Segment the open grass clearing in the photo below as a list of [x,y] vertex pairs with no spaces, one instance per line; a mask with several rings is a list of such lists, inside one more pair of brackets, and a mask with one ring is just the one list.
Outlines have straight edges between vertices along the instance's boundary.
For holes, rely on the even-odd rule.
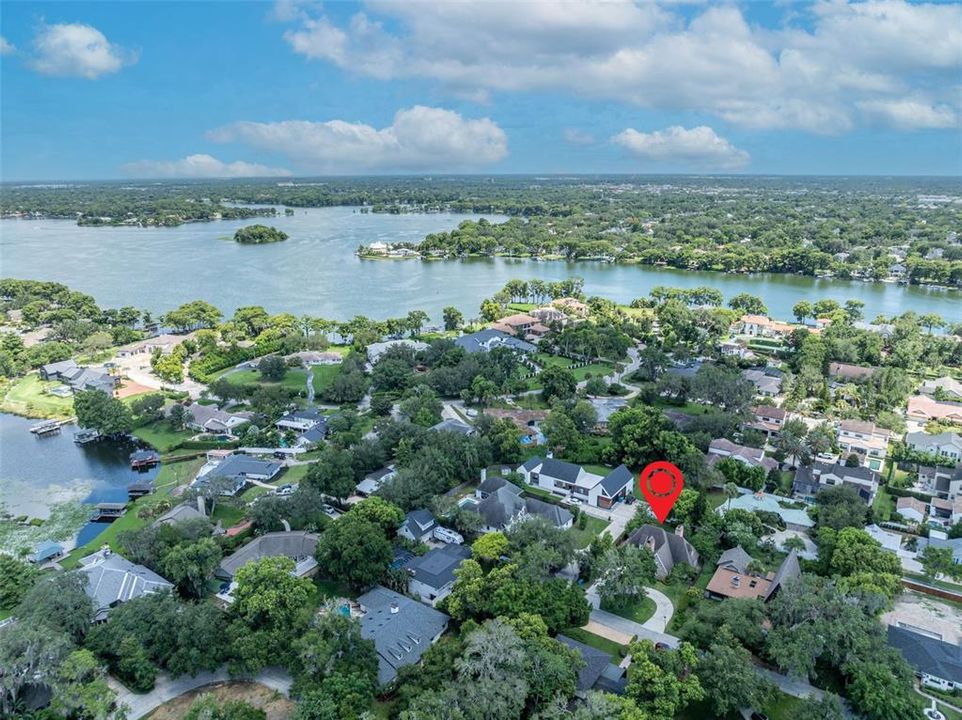
[[61,385],[61,383],[41,380],[38,374],[32,373],[2,386],[4,398],[0,404],[0,410],[22,416],[38,418],[70,418],[73,414],[73,396],[63,397],[49,394],[48,390]]

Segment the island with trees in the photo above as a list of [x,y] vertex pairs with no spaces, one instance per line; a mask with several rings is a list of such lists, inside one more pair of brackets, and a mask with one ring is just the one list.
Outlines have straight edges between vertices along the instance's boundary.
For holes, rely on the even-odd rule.
[[280,242],[288,239],[288,235],[274,227],[260,224],[255,224],[238,229],[234,234],[233,239],[236,243],[245,244],[266,244]]

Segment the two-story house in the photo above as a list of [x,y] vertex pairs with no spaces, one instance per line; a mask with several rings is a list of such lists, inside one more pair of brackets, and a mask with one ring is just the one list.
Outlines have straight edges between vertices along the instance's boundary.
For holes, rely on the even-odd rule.
[[558,496],[598,507],[607,508],[626,497],[632,484],[633,476],[623,464],[604,476],[589,472],[579,465],[551,458],[532,457],[517,469],[526,483],[548,491]]
[[838,443],[841,449],[843,457],[852,454],[857,455],[864,466],[874,471],[880,471],[886,455],[889,441],[892,435],[891,431],[877,426],[872,421],[843,420],[839,425],[837,432]]

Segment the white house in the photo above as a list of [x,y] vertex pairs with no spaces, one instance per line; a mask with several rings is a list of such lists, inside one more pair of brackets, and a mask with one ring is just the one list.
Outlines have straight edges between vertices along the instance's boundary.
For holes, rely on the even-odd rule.
[[908,448],[921,452],[942,455],[955,460],[962,460],[962,435],[954,432],[945,432],[933,435],[923,432],[914,432],[906,435],[905,443]]
[[421,556],[412,558],[403,567],[409,576],[408,587],[409,594],[419,597],[425,603],[434,607],[451,592],[455,579],[455,572],[464,560],[470,557],[472,553],[470,546],[455,544],[449,544],[433,549]]
[[602,508],[609,508],[627,496],[634,477],[623,464],[604,477],[587,471],[579,465],[550,458],[533,457],[518,468],[526,483],[539,487],[556,495]]

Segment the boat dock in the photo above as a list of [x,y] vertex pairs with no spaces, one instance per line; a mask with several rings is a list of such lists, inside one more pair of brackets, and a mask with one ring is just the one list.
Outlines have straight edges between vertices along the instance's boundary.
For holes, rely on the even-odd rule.
[[30,432],[40,437],[52,435],[60,433],[64,424],[66,424],[67,421],[49,420],[36,424],[30,428]]
[[74,434],[74,442],[78,444],[85,444],[99,440],[102,436],[100,435],[99,431],[91,429],[86,429]]
[[153,450],[137,450],[129,456],[130,467],[134,469],[144,469],[160,463],[160,457],[159,453]]
[[154,484],[151,482],[145,482],[141,483],[135,483],[128,485],[127,490],[129,499],[133,500],[151,494],[154,490]]
[[127,502],[121,503],[100,503],[95,506],[95,510],[91,518],[91,522],[110,522],[124,515],[127,507]]

